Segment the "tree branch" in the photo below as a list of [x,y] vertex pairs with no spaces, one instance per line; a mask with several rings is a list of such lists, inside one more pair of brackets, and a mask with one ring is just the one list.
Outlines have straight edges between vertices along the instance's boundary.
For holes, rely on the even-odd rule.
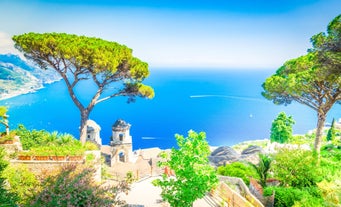
[[300,96],[293,96],[293,99],[299,103],[303,104],[311,108],[316,111],[318,110],[318,105],[314,104],[309,98],[307,98]]
[[109,96],[107,96],[98,100],[97,100],[95,104],[97,104],[106,100],[110,99],[114,97],[121,96],[125,96],[130,95],[124,91],[120,91],[120,92],[112,94]]

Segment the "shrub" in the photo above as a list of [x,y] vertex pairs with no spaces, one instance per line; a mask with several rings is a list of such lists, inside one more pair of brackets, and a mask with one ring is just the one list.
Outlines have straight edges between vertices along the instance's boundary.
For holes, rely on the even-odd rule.
[[[273,191],[275,192],[275,199],[274,206],[279,207],[288,207],[293,206],[296,202],[296,206],[299,206],[300,202],[306,204],[303,206],[307,206],[314,207],[321,206],[321,198],[316,195],[316,188],[310,188],[300,189],[289,187],[268,187],[264,189],[264,196],[268,196],[272,195]],[[309,192],[312,191],[312,194]]]
[[304,135],[294,135],[290,138],[288,143],[293,144],[301,145],[305,144],[309,144],[309,146],[313,146],[314,141],[315,137],[313,134],[313,136],[310,134],[306,134]]
[[45,146],[49,146],[53,145],[60,146],[64,146],[75,145],[82,146],[79,140],[76,140],[71,134],[63,133],[59,133],[55,131],[51,133],[47,131],[43,130],[31,130],[26,129],[24,125],[19,125],[15,132],[20,138],[22,145],[24,150],[28,150],[33,148],[37,148]]
[[87,141],[84,146],[84,148],[87,150],[91,150],[89,151],[94,150],[99,150],[99,147],[97,146],[98,145],[92,142]]
[[17,135],[19,135],[21,140],[22,144],[24,150],[30,150],[29,154],[32,155],[47,155],[45,156],[54,155],[60,156],[73,155],[79,156],[84,154],[85,150],[98,150],[98,145],[91,143],[87,143],[84,147],[80,141],[75,139],[71,134],[63,133],[59,133],[56,131],[50,133],[44,130],[33,130],[31,131],[27,129],[21,124],[16,131]]
[[317,184],[318,186],[321,191],[325,206],[331,206],[329,207],[338,206],[341,202],[341,180],[337,180],[339,179],[336,180],[332,182],[323,181]]
[[277,117],[272,123],[270,138],[271,141],[274,142],[284,143],[288,142],[289,138],[290,140],[292,136],[292,125],[296,123],[295,122],[294,119],[290,116],[287,117],[285,113],[286,112],[280,112]]
[[18,206],[16,204],[16,203],[19,199],[17,195],[9,191],[6,187],[5,179],[3,175],[4,170],[7,168],[8,164],[8,162],[4,159],[5,155],[5,151],[3,147],[0,147],[0,202],[1,206],[12,207]]
[[7,136],[6,132],[1,133],[0,136],[0,144],[4,143],[5,141],[14,140],[14,139],[16,135],[17,134],[13,131],[11,131]]
[[321,149],[321,157],[331,159],[332,161],[341,162],[341,149],[340,149],[336,146],[332,144],[330,144],[323,146]]
[[113,179],[113,175],[114,174],[110,173],[110,167],[106,164],[106,160],[105,156],[102,155],[101,158],[101,178],[104,180],[109,179]]
[[40,131],[35,130],[29,131],[31,130],[26,129],[24,125],[19,125],[17,129],[15,131],[18,136],[20,136],[20,140],[22,144],[23,149],[25,150],[29,150],[30,148],[39,146],[44,145],[48,142],[49,134],[47,131],[43,130],[38,130]]
[[219,166],[217,169],[217,173],[220,175],[228,176],[233,177],[238,177],[242,179],[248,186],[250,182],[250,177],[253,177],[258,178],[258,176],[255,170],[250,166],[246,164],[239,162],[235,162],[224,166]]
[[272,165],[272,170],[276,178],[281,181],[282,186],[288,186],[300,188],[312,186],[316,185],[316,182],[320,181],[319,173],[316,167],[316,163],[312,153],[313,152],[299,149],[288,149],[284,148],[279,150],[277,154],[276,153],[274,157],[275,161]]
[[333,119],[332,124],[327,133],[326,140],[328,141],[332,141],[334,140],[336,135],[335,126],[334,127],[335,123],[335,119]]
[[295,201],[293,207],[320,207],[324,205],[322,205],[323,201],[321,198],[314,197],[310,195],[306,195],[308,196],[301,198],[301,200],[297,201]]
[[252,163],[249,163],[256,171],[259,177],[260,184],[264,187],[266,186],[267,177],[271,166],[271,164],[273,160],[271,157],[265,154],[258,154],[259,156],[259,163],[256,165]]
[[86,157],[86,162],[90,163],[91,162],[95,160],[95,155],[91,153],[89,154],[87,154]]
[[28,170],[26,166],[24,165],[19,165],[17,166],[9,166],[4,172],[4,176],[7,180],[9,184],[11,192],[17,195],[19,199],[18,203],[21,204],[27,204],[32,198],[35,194],[39,193],[40,189],[40,183],[32,172]]
[[93,182],[94,170],[90,168],[77,168],[75,164],[62,167],[64,168],[56,175],[47,177],[43,184],[44,187],[41,193],[36,196],[29,206],[35,207],[46,206],[44,207],[66,206],[70,207],[87,206],[100,206],[104,207],[115,206],[119,206],[124,204],[122,201],[118,200],[118,193],[125,192],[130,188],[126,182],[121,182],[115,186],[108,186],[106,187],[97,185]]
[[321,176],[327,181],[332,181],[340,178],[341,176],[341,150],[334,146],[329,144],[321,148],[321,159],[319,171]]

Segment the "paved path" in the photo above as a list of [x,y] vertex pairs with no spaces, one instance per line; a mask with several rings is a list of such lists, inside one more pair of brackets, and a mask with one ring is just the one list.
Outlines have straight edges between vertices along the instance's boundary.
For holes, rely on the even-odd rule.
[[[151,177],[132,184],[131,189],[128,194],[129,195],[122,194],[120,197],[121,199],[126,201],[128,205],[134,205],[138,206],[138,205],[146,207],[169,207],[168,203],[164,202],[162,202],[162,199],[160,195],[161,191],[162,190],[158,187],[153,186],[152,181],[161,177]],[[194,204],[194,207],[212,207],[212,205],[208,204],[205,199],[199,199],[201,200],[197,200]]]

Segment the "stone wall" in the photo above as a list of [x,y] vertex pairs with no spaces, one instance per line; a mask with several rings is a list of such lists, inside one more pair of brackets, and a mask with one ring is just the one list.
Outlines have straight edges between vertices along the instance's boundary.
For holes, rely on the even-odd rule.
[[217,188],[212,194],[212,196],[218,200],[220,200],[223,205],[221,206],[225,206],[244,207],[248,206],[259,207],[265,207],[256,199],[252,199],[247,195],[245,195],[245,197],[241,195],[230,187],[225,183],[221,181]]
[[[264,206],[261,201],[256,198],[250,191],[241,178],[232,177],[224,176],[219,176],[220,183],[225,185],[220,185],[221,189],[224,193],[223,194],[225,200],[230,202],[229,204],[232,206],[246,206],[251,205],[257,207],[264,207]],[[228,183],[233,186],[235,186],[235,189],[233,190],[228,186],[225,184]]]
[[22,151],[22,147],[21,142],[20,143],[19,137],[15,137],[14,142],[13,144],[0,144],[0,146],[4,147],[6,151],[9,156],[12,154],[16,153],[20,151]]
[[[14,165],[24,165],[31,171],[36,175],[39,177],[43,177],[62,168],[63,166],[68,165],[74,164],[79,165],[85,165],[91,163],[95,169],[95,171],[94,180],[97,182],[101,182],[101,155],[100,151],[86,151],[85,155],[85,159],[84,159],[80,161],[56,161],[50,160],[46,161],[28,160],[29,161],[21,160],[10,160],[11,164]],[[90,154],[93,154],[93,159],[86,161],[86,157]]]
[[64,166],[72,164],[83,165],[84,163],[84,161],[52,161],[39,161],[31,160],[27,161],[19,160],[11,160],[11,165],[15,166],[18,165],[24,165],[33,173],[37,176],[39,177],[41,176],[45,176],[54,172],[60,169]]
[[264,204],[263,189],[261,185],[254,179],[252,178],[250,178],[250,182],[249,189],[252,194],[259,200]]

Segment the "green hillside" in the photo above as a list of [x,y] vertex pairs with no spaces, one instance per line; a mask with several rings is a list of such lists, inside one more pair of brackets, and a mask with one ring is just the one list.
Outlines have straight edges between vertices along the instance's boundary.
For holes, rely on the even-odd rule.
[[43,87],[44,84],[53,82],[59,79],[59,77],[54,71],[50,70],[45,71],[38,68],[26,62],[19,57],[15,55],[10,54],[2,55],[0,53],[0,100],[12,97],[18,95],[33,92]]

